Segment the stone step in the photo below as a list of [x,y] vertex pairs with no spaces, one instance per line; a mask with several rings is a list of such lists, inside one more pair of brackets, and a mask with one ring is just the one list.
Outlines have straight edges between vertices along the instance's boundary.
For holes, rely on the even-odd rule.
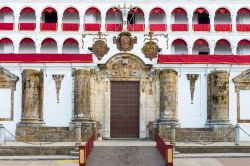
[[70,151],[70,156],[79,156],[79,151]]

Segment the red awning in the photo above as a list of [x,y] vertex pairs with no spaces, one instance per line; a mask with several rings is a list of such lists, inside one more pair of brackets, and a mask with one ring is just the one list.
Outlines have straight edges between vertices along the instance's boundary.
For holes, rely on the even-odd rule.
[[22,39],[20,43],[23,44],[23,43],[28,44],[33,43],[35,42],[31,39],[29,38],[26,38]]
[[182,44],[187,45],[185,41],[181,39],[177,39],[173,41],[172,44],[173,45],[178,45]]
[[51,38],[47,38],[42,41],[42,45],[45,44],[50,44],[55,43],[57,42],[53,39]]
[[64,44],[71,44],[76,43],[78,46],[78,43],[75,39],[71,38],[67,39],[64,41]]
[[209,14],[207,10],[203,8],[199,8],[195,10],[194,13],[201,13],[199,14],[204,13]]
[[10,8],[8,7],[4,7],[0,9],[0,12],[3,13],[13,12],[14,11]]
[[176,13],[181,14],[187,14],[187,13],[184,9],[180,8],[177,8],[173,10],[172,13],[172,14]]
[[217,41],[216,45],[226,45],[230,46],[230,44],[227,40],[223,39],[221,39]]
[[106,12],[109,13],[121,13],[121,10],[117,8],[111,8]]
[[203,45],[208,46],[208,45],[207,41],[206,41],[202,39],[199,39],[195,41],[194,44],[195,45]]
[[165,14],[164,10],[160,8],[155,8],[151,10],[150,14],[159,14],[160,13]]
[[26,13],[30,13],[35,12],[33,8],[27,7],[21,10],[21,14]]
[[93,54],[0,54],[0,63],[89,63],[93,62],[92,55]]
[[140,14],[138,13],[143,14],[145,13],[139,8],[132,8],[129,12],[129,14]]
[[44,8],[43,13],[46,12],[50,13],[55,12],[57,11],[53,8],[50,7],[45,9]]
[[161,64],[226,64],[245,65],[249,65],[250,63],[250,56],[246,55],[158,55],[158,63]]
[[8,38],[4,38],[0,40],[0,44],[6,44],[13,43],[11,39]]
[[242,45],[245,46],[249,45],[250,47],[250,41],[245,39],[244,39],[240,41],[239,41],[238,45]]
[[250,10],[246,8],[240,8],[242,9],[238,10],[238,14],[250,14]]
[[91,7],[93,8],[89,8],[86,12],[95,13],[100,13],[100,12],[97,8]]
[[218,9],[217,9],[215,13],[226,14],[230,14],[229,10],[225,8],[220,8]]
[[68,8],[63,12],[68,13],[79,13],[77,9],[73,8]]

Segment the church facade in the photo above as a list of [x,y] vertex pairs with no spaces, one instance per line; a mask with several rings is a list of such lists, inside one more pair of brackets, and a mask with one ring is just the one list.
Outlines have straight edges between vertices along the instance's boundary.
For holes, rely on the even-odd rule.
[[[238,123],[246,132],[250,132],[250,114],[249,110],[250,84],[250,7],[247,1],[241,0],[208,1],[202,2],[183,0],[181,4],[178,0],[152,2],[143,0],[133,1],[94,1],[72,0],[59,2],[54,0],[22,1],[13,2],[2,0],[0,6],[0,123],[17,138],[7,134],[7,139],[14,139],[28,141],[77,141],[84,140],[92,134],[98,139],[128,138],[143,139],[153,139],[157,132],[170,141],[174,136],[176,141],[234,141],[234,126]],[[248,136],[241,131],[240,140],[249,140]]]

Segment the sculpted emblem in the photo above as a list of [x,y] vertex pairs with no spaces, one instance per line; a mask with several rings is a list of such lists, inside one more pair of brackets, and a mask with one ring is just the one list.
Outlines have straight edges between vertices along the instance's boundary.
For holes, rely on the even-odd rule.
[[141,48],[143,55],[144,53],[145,57],[150,59],[151,60],[154,58],[156,58],[160,48],[159,47],[156,42],[152,41],[149,41],[145,43],[142,49]]
[[92,48],[92,52],[94,53],[98,60],[101,60],[105,54],[106,55],[109,51],[110,50],[109,48],[104,40],[99,40],[101,39],[97,40],[93,43]]
[[132,37],[132,35],[128,32],[121,32],[118,36],[118,38],[116,37],[113,38],[113,43],[117,45],[117,49],[121,51],[125,51],[123,52],[129,51],[133,49],[133,45],[136,44],[137,44],[137,37]]

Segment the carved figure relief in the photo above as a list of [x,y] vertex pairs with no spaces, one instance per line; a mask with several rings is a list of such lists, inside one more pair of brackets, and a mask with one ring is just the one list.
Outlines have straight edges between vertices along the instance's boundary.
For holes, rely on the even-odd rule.
[[118,50],[126,52],[131,50],[133,49],[133,45],[136,44],[137,44],[137,37],[132,37],[131,33],[127,32],[121,32],[118,36],[118,38],[116,37],[113,38],[113,43],[117,45],[117,48]]
[[2,67],[0,67],[0,88],[10,88],[11,90],[11,104],[10,109],[11,107],[10,113],[10,117],[8,118],[1,118],[0,116],[0,121],[12,121],[14,116],[14,92],[16,89],[16,83],[19,79],[18,77],[10,72],[6,69]]
[[53,80],[54,79],[56,86],[57,101],[58,104],[59,102],[59,96],[61,95],[59,95],[61,87],[61,82],[64,77],[64,75],[52,75]]
[[187,78],[190,82],[190,86],[191,100],[191,104],[193,104],[193,100],[195,88],[195,83],[198,78],[199,78],[199,75],[197,74],[187,74]]

